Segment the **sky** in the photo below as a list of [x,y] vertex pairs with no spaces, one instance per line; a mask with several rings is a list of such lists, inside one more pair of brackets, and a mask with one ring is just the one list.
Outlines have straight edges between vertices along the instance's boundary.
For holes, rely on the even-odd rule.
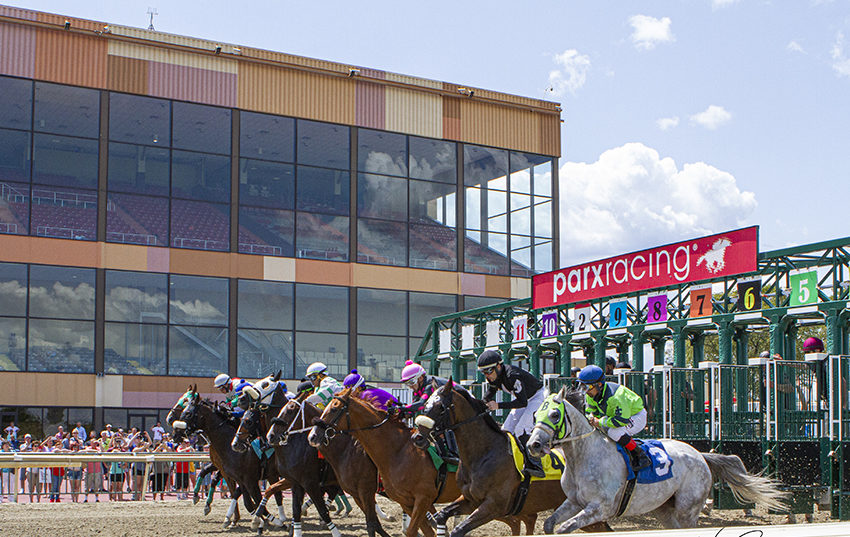
[[254,1],[245,3],[138,0],[26,1],[0,0],[9,5],[129,26],[148,27],[148,6],[157,8],[153,26],[160,31],[317,58],[559,102],[562,107],[562,154],[559,162],[561,203],[561,266],[752,225],[759,225],[762,251],[850,236],[846,209],[850,187],[850,0],[816,0],[526,1],[411,2],[326,0],[322,2]]

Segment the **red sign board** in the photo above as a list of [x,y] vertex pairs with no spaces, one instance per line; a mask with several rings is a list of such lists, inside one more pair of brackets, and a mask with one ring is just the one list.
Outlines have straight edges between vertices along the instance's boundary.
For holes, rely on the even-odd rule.
[[745,228],[655,248],[626,254],[533,276],[532,281],[532,298],[533,308],[537,309],[642,291],[649,289],[752,272],[757,269],[758,246],[758,226]]

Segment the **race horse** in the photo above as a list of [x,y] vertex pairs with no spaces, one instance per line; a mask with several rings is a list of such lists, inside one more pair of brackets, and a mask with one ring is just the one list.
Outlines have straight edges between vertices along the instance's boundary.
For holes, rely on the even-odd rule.
[[[411,429],[397,417],[376,408],[369,402],[352,395],[349,387],[332,398],[319,418],[313,420],[314,426],[308,436],[310,444],[314,446],[323,446],[339,433],[347,433],[357,439],[375,464],[382,481],[387,497],[399,504],[410,519],[406,532],[406,537],[416,537],[419,530],[427,537],[435,537],[435,533],[428,522],[426,515],[432,510],[435,503],[447,503],[457,500],[460,494],[454,472],[446,472],[443,479],[428,453],[416,447],[411,440]],[[500,520],[508,525],[515,536],[519,534],[521,520],[530,528],[528,519],[509,518]]]
[[[254,512],[261,499],[259,482],[263,477],[264,469],[259,458],[253,453],[236,453],[231,449],[230,444],[238,426],[236,420],[229,411],[218,404],[201,398],[195,387],[189,394],[179,420],[173,422],[175,433],[175,440],[179,440],[180,435],[203,431],[210,444],[210,457],[214,465],[221,470],[230,485],[237,484],[243,490],[243,501],[248,512]],[[224,528],[233,527],[237,520],[233,518],[236,509],[235,498],[227,512]],[[272,469],[264,477],[274,482],[278,477],[277,472]],[[277,505],[282,506],[282,495],[276,497]],[[283,520],[272,522],[276,525],[283,525]]]
[[[330,517],[324,498],[326,491],[332,498],[340,491],[333,470],[319,457],[317,449],[309,444],[305,435],[296,435],[284,445],[273,445],[272,466],[276,467],[276,473],[285,483],[276,482],[276,495],[288,485],[292,492],[292,537],[302,537],[301,520],[305,491],[315,505],[320,517],[334,537],[341,537],[341,533]],[[237,430],[232,438],[231,448],[238,453],[250,453],[249,446],[252,440],[261,436],[264,443],[266,439],[266,431],[262,425],[263,410],[253,404],[243,415]],[[258,512],[265,504],[258,500]],[[271,484],[278,481],[269,479]],[[255,513],[255,524],[258,515]]]
[[[383,537],[390,537],[380,524],[375,496],[378,490],[379,480],[376,466],[359,443],[349,435],[336,435],[325,445],[319,446],[319,451],[332,468],[342,489],[351,495],[366,517],[366,529],[369,537],[374,537],[376,532]],[[297,434],[305,437],[310,431],[314,419],[322,414],[311,402],[292,400],[284,407],[273,421],[267,435],[267,440],[271,445],[285,447]]]
[[667,439],[660,440],[661,447],[651,447],[649,455],[656,460],[650,470],[652,478],[661,480],[635,484],[630,500],[624,503],[629,469],[615,444],[605,433],[591,425],[584,414],[585,399],[583,391],[564,386],[559,393],[548,396],[537,412],[534,429],[527,443],[528,450],[537,457],[557,447],[562,450],[567,464],[560,483],[567,498],[544,523],[544,533],[567,533],[596,522],[623,516],[653,513],[665,528],[695,527],[714,482],[724,480],[740,503],[755,503],[772,510],[785,511],[787,494],[778,490],[777,481],[748,473],[738,456],[700,452],[684,442]]
[[[465,388],[455,385],[450,377],[447,383],[433,392],[420,416],[415,419],[418,430],[413,436],[413,441],[418,447],[427,448],[429,437],[436,443],[436,437],[450,430],[454,432],[461,461],[457,474],[457,481],[462,493],[461,498],[442,509],[435,517],[438,527],[443,526],[449,517],[465,514],[470,516],[453,528],[450,537],[462,537],[472,530],[497,518],[512,515],[523,515],[536,518],[538,512],[555,508],[563,502],[565,497],[558,479],[532,480],[527,489],[521,488],[524,478],[515,465],[511,440],[489,413],[484,403],[474,398]],[[612,531],[605,522],[600,522],[584,530],[591,531]]]

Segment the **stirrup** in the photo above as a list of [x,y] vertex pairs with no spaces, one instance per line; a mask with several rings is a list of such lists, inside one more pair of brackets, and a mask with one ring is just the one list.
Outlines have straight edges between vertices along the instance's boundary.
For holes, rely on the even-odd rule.
[[542,467],[542,465],[531,460],[530,456],[526,456],[524,465],[523,472],[533,477],[544,478],[545,476],[545,472]]

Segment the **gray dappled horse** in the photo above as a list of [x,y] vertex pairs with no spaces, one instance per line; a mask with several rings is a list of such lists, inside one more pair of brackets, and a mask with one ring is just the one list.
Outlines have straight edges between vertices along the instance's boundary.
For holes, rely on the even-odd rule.
[[[558,446],[564,452],[566,467],[560,483],[568,499],[544,522],[545,533],[567,533],[596,522],[615,519],[625,488],[628,469],[622,456],[608,436],[590,424],[584,414],[584,392],[563,387],[560,392],[549,396],[536,414],[536,424],[526,446],[533,455],[539,456]],[[653,513],[665,528],[696,527],[700,513],[715,481],[726,481],[738,501],[742,503],[755,503],[773,510],[788,510],[782,500],[788,496],[777,489],[777,481],[748,473],[738,456],[700,452],[683,442],[663,438],[662,443],[672,464],[662,465],[655,470],[659,475],[672,470],[673,476],[663,481],[649,484],[636,484],[633,493],[623,516]]]

